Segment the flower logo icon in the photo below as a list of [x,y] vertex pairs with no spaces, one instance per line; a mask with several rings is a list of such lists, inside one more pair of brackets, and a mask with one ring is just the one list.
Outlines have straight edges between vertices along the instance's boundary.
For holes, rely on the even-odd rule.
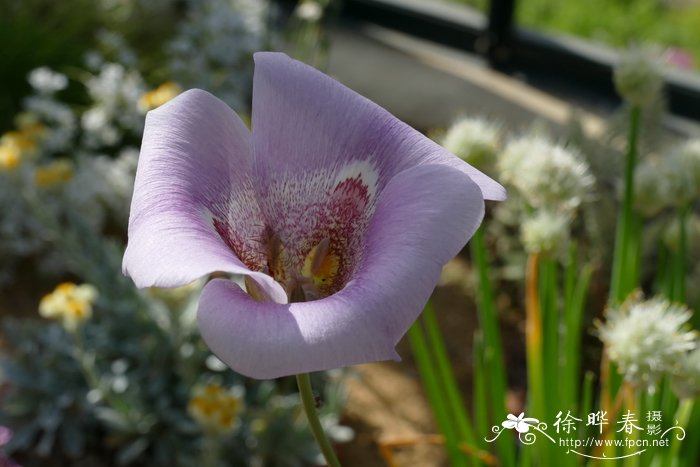
[[517,417],[511,414],[507,414],[507,420],[502,422],[502,426],[507,429],[516,429],[520,433],[526,433],[530,430],[530,425],[536,425],[540,420],[533,418],[524,418],[524,412]]

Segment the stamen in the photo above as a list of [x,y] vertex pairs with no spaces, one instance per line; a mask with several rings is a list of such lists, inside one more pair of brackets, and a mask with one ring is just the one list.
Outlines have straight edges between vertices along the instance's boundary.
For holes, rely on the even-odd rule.
[[[310,259],[309,270],[307,276],[314,276],[318,274],[324,263],[329,252],[330,240],[327,236],[317,244],[310,252],[307,257],[308,262]],[[305,268],[306,270],[306,263]]]
[[302,275],[306,278],[311,280],[314,285],[319,286],[325,286],[329,285],[337,274],[339,269],[339,256],[330,252],[330,239],[326,237],[310,250],[306,257],[302,271]]

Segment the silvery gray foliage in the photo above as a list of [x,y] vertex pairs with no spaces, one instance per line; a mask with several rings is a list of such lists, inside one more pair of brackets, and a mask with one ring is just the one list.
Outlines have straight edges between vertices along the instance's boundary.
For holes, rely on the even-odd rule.
[[85,86],[93,104],[82,114],[80,121],[82,132],[82,145],[87,148],[111,147],[122,141],[124,137],[130,134],[139,135],[143,132],[143,114],[138,107],[138,101],[147,89],[139,72],[134,69],[128,69],[120,63],[104,63],[96,74],[87,79]]
[[[8,388],[0,415],[0,425],[9,426],[15,433],[8,448],[11,454],[22,459],[25,466],[44,465],[49,458],[58,465],[72,465],[79,460],[91,459],[92,465],[199,466],[201,452],[206,446],[203,431],[186,412],[192,387],[200,381],[215,378],[227,385],[245,385],[246,400],[238,430],[220,440],[221,465],[240,466],[302,466],[315,459],[319,452],[305,424],[296,423],[301,412],[293,381],[252,381],[207,362],[211,355],[199,338],[193,322],[194,290],[173,293],[159,292],[141,294],[129,288],[102,294],[93,317],[75,334],[67,333],[60,325],[31,320],[8,322],[5,331],[11,352],[0,359],[0,371]],[[324,393],[323,419],[337,431],[337,416],[344,397],[337,375],[329,377],[319,373],[314,385]]]
[[167,45],[169,60],[169,69],[172,77],[185,88],[200,88],[212,92],[235,109],[242,110],[247,108],[249,99],[247,92],[251,89],[253,68],[252,53],[265,47],[266,35],[266,20],[268,12],[267,2],[252,0],[187,0],[187,15],[179,25],[175,36]]
[[[41,136],[37,138],[33,149],[22,153],[22,163],[14,170],[0,172],[0,250],[3,260],[0,264],[0,284],[12,280],[16,263],[33,257],[45,272],[61,273],[71,269],[56,259],[56,250],[48,247],[56,233],[56,228],[46,227],[46,223],[62,225],[69,223],[74,213],[80,213],[87,227],[98,233],[103,231],[108,223],[126,225],[138,153],[137,145],[143,128],[143,115],[138,108],[138,99],[145,89],[139,74],[118,64],[106,63],[84,82],[86,91],[91,98],[91,104],[85,109],[75,108],[61,101],[58,96],[46,91],[45,75],[57,81],[65,77],[45,67],[31,73],[29,78],[36,88],[34,94],[24,100],[24,112],[17,117],[18,125],[23,119],[42,127]],[[36,171],[59,159],[66,161],[71,167],[72,178],[66,183],[59,183],[43,186],[35,181]]]

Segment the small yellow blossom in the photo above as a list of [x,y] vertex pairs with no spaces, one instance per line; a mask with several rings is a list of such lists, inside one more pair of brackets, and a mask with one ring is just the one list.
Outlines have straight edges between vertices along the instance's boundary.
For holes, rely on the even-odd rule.
[[142,95],[138,104],[140,109],[144,112],[155,109],[169,101],[181,93],[182,89],[174,82],[169,81],[162,84],[157,88]]
[[205,385],[201,385],[194,388],[193,393],[188,405],[188,412],[202,427],[205,431],[212,435],[223,435],[229,433],[235,429],[239,414],[243,407],[243,402],[241,392],[234,389],[225,390],[219,383],[212,382]]
[[7,171],[13,170],[21,163],[23,154],[35,151],[36,145],[33,140],[21,131],[8,131],[0,137],[0,168]]
[[43,166],[35,168],[35,182],[39,187],[46,188],[68,182],[72,179],[74,173],[73,164],[69,159],[59,159],[55,161]]
[[41,301],[39,307],[39,312],[42,317],[49,319],[61,319],[64,327],[69,330],[75,330],[83,322],[92,316],[92,305],[97,297],[97,291],[95,287],[89,284],[77,285],[73,283],[66,282],[58,285],[53,292],[44,296]]
[[0,170],[9,171],[13,170],[20,164],[21,160],[21,151],[16,147],[4,144],[0,144]]
[[46,127],[38,121],[26,118],[18,119],[19,131],[9,131],[0,136],[0,170],[10,171],[18,167],[25,156],[29,156],[35,153],[38,147],[37,141],[41,138],[46,131]]
[[15,147],[21,151],[25,151],[29,152],[36,149],[36,143],[29,133],[22,131],[9,131],[2,135],[0,139],[0,144],[5,145],[11,146]]

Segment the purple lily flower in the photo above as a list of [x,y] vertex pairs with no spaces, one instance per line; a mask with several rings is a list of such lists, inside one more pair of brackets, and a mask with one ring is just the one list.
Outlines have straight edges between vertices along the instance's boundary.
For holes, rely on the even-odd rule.
[[228,106],[203,90],[189,90],[147,115],[129,222],[129,240],[122,267],[138,286],[177,287],[214,272],[244,275],[248,293],[231,280],[216,277],[203,288],[197,317],[203,338],[215,354],[236,371],[253,378],[271,378],[399,357],[393,348],[419,314],[437,283],[442,266],[460,251],[482,221],[485,199],[504,200],[505,189],[370,101],[318,71],[279,53],[256,53],[253,95],[252,133]]

